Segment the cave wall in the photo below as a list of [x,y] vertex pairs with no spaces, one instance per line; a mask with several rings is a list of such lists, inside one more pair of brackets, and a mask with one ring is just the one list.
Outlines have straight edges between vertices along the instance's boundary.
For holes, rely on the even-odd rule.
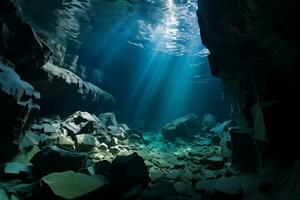
[[293,149],[297,144],[296,136],[299,110],[299,86],[300,42],[299,38],[300,32],[300,18],[299,13],[300,5],[299,1],[293,0],[282,1],[276,0],[264,0],[260,1],[252,0],[225,0],[221,1],[213,0],[198,0],[199,7],[197,12],[202,41],[205,46],[210,50],[209,60],[212,74],[223,79],[223,89],[225,94],[231,97],[232,101],[232,117],[239,119],[242,126],[248,127],[254,129],[254,138],[263,141],[267,141],[270,146],[270,154],[281,155],[288,157],[300,156]]

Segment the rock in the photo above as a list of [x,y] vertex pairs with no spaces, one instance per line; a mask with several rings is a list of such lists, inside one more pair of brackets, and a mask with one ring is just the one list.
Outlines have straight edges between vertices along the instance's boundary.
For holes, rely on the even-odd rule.
[[126,138],[125,133],[125,131],[118,127],[112,126],[108,126],[108,134],[109,134],[113,137],[118,138],[120,140],[124,140]]
[[215,127],[217,123],[215,116],[211,114],[208,113],[204,114],[204,115],[202,119],[202,127],[207,130],[209,130]]
[[113,146],[109,148],[109,151],[114,155],[116,155],[122,150],[118,147],[120,146]]
[[253,131],[248,129],[232,128],[228,131],[230,132],[232,142],[231,143],[232,152],[231,156],[232,162],[232,167],[238,168],[239,170],[248,171],[254,171],[258,169],[261,161],[260,162],[260,157],[258,154],[256,144],[252,136],[253,135]]
[[58,197],[64,199],[73,199],[85,197],[87,198],[89,194],[90,193],[95,191],[101,189],[105,188],[107,184],[106,181],[93,176],[86,175],[81,173],[77,173],[72,171],[67,171],[63,172],[53,173],[43,177],[42,179],[43,183],[49,187],[56,197]]
[[133,143],[144,143],[144,140],[143,139],[140,135],[132,134],[127,137],[128,141],[132,142]]
[[108,149],[108,145],[104,143],[100,143],[102,144],[99,144],[98,149],[103,151],[107,151]]
[[101,120],[104,125],[108,127],[109,126],[113,126],[117,127],[118,125],[118,121],[117,123],[116,117],[114,113],[101,113],[99,116],[100,122]]
[[119,124],[120,129],[121,128],[126,132],[130,130],[129,126],[127,124],[121,123],[123,124]]
[[29,165],[31,165],[30,161],[34,155],[40,151],[39,147],[37,146],[32,146],[34,147],[30,147],[19,151],[16,155],[13,160],[13,162],[18,162],[23,163]]
[[184,181],[186,182],[181,181],[180,182],[176,182],[174,185],[175,188],[178,193],[182,195],[192,196],[195,192],[193,189],[193,186],[191,182],[189,181]]
[[27,165],[22,163],[16,162],[8,162],[10,163],[5,163],[4,168],[4,178],[7,179],[25,179],[30,178],[30,177],[32,174],[31,168]]
[[229,178],[224,178],[218,179],[213,187],[213,189],[215,192],[215,199],[218,200],[228,199],[237,200],[243,200],[243,193],[240,182],[239,181],[236,177],[231,177]]
[[106,176],[108,176],[111,169],[111,164],[110,162],[106,160],[101,160],[103,161],[96,162],[94,165],[95,174],[100,174]]
[[165,139],[173,141],[177,138],[191,138],[194,134],[198,133],[201,129],[201,127],[200,120],[198,116],[193,114],[189,114],[189,115],[184,116],[173,121],[165,125],[162,130],[162,133]]
[[76,145],[78,149],[84,150],[88,150],[99,146],[100,144],[96,137],[93,136],[88,134],[79,134],[81,135],[76,135],[77,145]]
[[[40,97],[38,92],[34,89],[32,85],[20,79],[20,76],[10,67],[6,63],[5,65],[0,57],[0,82],[1,116],[2,116],[1,120],[0,133],[1,137],[0,144],[0,160],[8,160],[12,158],[16,152],[18,148],[17,144],[14,140],[23,136],[24,131],[28,129],[34,117],[40,108],[36,103],[36,102]],[[0,3],[1,4],[5,4],[6,0]],[[3,8],[1,6],[0,10]],[[2,14],[0,12],[0,17]]]
[[[91,113],[96,114],[100,113],[101,111],[108,110],[112,107],[115,101],[112,95],[104,91],[98,87],[88,82],[84,81],[78,76],[72,72],[49,63],[47,63],[42,67],[42,71],[40,77],[32,82],[33,86],[39,91],[43,97],[40,102],[41,108],[41,113],[44,115],[49,115],[54,114],[62,116],[67,116],[79,110],[83,110]],[[61,98],[56,98],[59,96]],[[73,100],[76,99],[76,102]]]
[[109,144],[111,142],[111,138],[108,134],[104,133],[99,133],[101,134],[97,134],[96,136],[99,142],[102,143]]
[[94,167],[85,167],[87,168],[83,168],[77,171],[77,172],[84,173],[85,174],[94,176],[95,175],[95,171]]
[[0,189],[0,199],[3,200],[9,200],[9,199],[5,191],[1,188]]
[[206,180],[202,181],[202,180],[198,182],[195,185],[195,190],[200,192],[203,193],[210,193],[214,190],[213,189],[214,184],[215,186],[216,180]]
[[219,136],[215,135],[211,138],[211,140],[213,145],[220,146],[221,142],[221,138]]
[[236,124],[233,120],[230,120],[226,121],[216,126],[210,130],[212,132],[216,135],[220,137],[222,137],[225,131],[228,131],[229,128],[235,126]]
[[111,146],[117,146],[119,144],[119,140],[117,138],[113,137],[112,137],[109,144]]
[[205,163],[207,164],[209,169],[218,170],[224,168],[224,158],[217,156],[213,156],[209,157],[205,159]]
[[63,124],[63,127],[67,129],[69,134],[72,135],[82,134],[95,133],[97,128],[98,128],[98,119],[94,116],[87,112],[84,112],[78,111],[68,117],[62,124]]
[[142,192],[141,197],[141,199],[146,200],[151,200],[162,199],[168,197],[168,198],[175,197],[178,195],[178,194],[173,184],[169,182],[164,181],[164,182],[159,183],[155,185],[149,189]]
[[87,158],[86,154],[82,154],[65,150],[59,148],[55,146],[51,146],[43,149],[41,151],[34,155],[31,161],[35,170],[42,175],[47,174],[53,172],[59,172],[69,170],[73,170],[75,171],[85,167],[86,159]]
[[151,181],[149,175],[149,173],[142,157],[141,157],[136,153],[134,153],[128,156],[118,156],[113,160],[109,177],[112,187],[116,188],[122,191],[124,191],[130,188],[140,184],[142,185],[146,185]]
[[56,131],[55,127],[51,126],[53,125],[47,124],[43,124],[43,128],[44,126],[43,131],[46,135],[47,134],[55,133]]
[[34,133],[30,131],[26,131],[24,136],[20,144],[19,145],[19,149],[22,149],[34,146],[38,146],[40,142],[41,138],[41,136]]
[[36,191],[38,187],[38,183],[36,182],[32,182],[34,183],[24,183],[16,184],[12,185],[7,188],[7,192],[10,194],[13,194],[18,197],[22,197],[24,199],[34,199],[34,191]]
[[0,56],[1,56],[13,63],[18,74],[20,74],[24,80],[28,81],[37,77],[38,72],[42,66],[48,59],[51,53],[49,48],[38,36],[29,24],[23,19],[22,15],[17,7],[9,0],[2,0],[0,3]]

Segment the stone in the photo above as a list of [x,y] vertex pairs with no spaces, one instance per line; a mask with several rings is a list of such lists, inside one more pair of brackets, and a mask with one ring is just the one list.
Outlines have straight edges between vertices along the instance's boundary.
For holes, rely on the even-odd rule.
[[[16,153],[18,149],[17,141],[13,141],[17,138],[21,138],[25,132],[29,127],[40,108],[35,102],[40,98],[39,93],[35,90],[33,86],[27,82],[23,81],[17,73],[5,62],[0,58],[0,84],[1,114],[2,118],[1,119],[0,133],[1,137],[0,144],[0,160],[7,161],[11,159]],[[2,0],[0,4],[5,3]],[[3,8],[1,6],[0,10]],[[0,19],[1,22],[1,16]]]
[[55,133],[56,131],[55,127],[51,126],[53,125],[47,124],[43,124],[42,126],[44,127],[43,130],[44,133],[47,134]]
[[108,145],[104,143],[100,143],[102,144],[99,144],[98,149],[103,151],[107,151],[108,149]]
[[62,172],[52,173],[42,178],[43,183],[49,187],[56,197],[58,197],[64,199],[74,199],[78,198],[87,197],[89,193],[93,192],[102,188],[106,187],[107,183],[105,180],[97,178],[97,177],[87,175],[82,173],[78,173],[71,171],[64,171],[66,172]]
[[232,167],[245,171],[256,171],[260,166],[260,155],[258,154],[256,144],[252,136],[254,132],[250,129],[232,128],[229,130],[232,142],[231,143],[231,148],[232,152],[231,156],[232,162]]
[[200,180],[202,181],[198,181],[195,185],[195,190],[202,193],[205,192],[205,193],[209,193],[213,191],[213,186],[215,185],[216,181],[217,180]]
[[35,170],[41,175],[48,174],[52,172],[59,172],[69,170],[73,170],[75,171],[85,167],[87,155],[85,154],[70,151],[64,150],[55,146],[50,146],[41,150],[41,151],[34,155],[31,161]]
[[109,126],[113,126],[117,127],[118,125],[118,121],[117,123],[116,117],[114,113],[108,112],[110,113],[101,113],[99,116],[100,122],[101,120],[104,125],[108,127]]
[[229,128],[234,126],[236,125],[235,121],[231,120],[227,120],[229,121],[224,121],[224,122],[216,126],[209,131],[213,132],[216,136],[222,137],[225,131],[228,131]]
[[120,127],[126,132],[130,130],[129,126],[127,124],[121,123],[123,124],[119,124],[119,128]]
[[36,191],[38,187],[38,183],[37,182],[27,183],[21,183],[23,182],[11,185],[7,188],[7,192],[10,194],[13,194],[18,197],[22,197],[24,199],[33,199],[34,195],[34,191]]
[[100,144],[96,137],[89,134],[79,134],[81,135],[76,135],[76,141],[77,141],[76,145],[78,149],[83,150],[88,150],[99,146]]
[[189,181],[184,181],[186,182],[180,181],[179,182],[175,182],[174,185],[175,188],[178,193],[182,195],[192,196],[195,192],[193,189],[193,186],[191,182]]
[[226,199],[243,200],[243,193],[241,185],[237,177],[231,177],[229,178],[224,178],[218,179],[213,187],[213,189],[215,192],[215,199],[219,200]]
[[162,130],[162,134],[166,140],[170,140],[173,141],[177,138],[190,138],[194,135],[198,133],[201,129],[201,125],[200,120],[198,116],[194,114],[191,114],[184,116],[173,121],[165,125]]
[[38,77],[37,73],[45,62],[46,62],[51,54],[49,47],[40,38],[35,32],[31,26],[24,20],[19,8],[15,6],[13,2],[9,0],[2,0],[0,3],[0,56],[1,56],[13,63],[18,74],[20,74],[24,80],[28,81]]
[[[98,114],[104,109],[110,110],[113,106],[115,102],[114,97],[93,84],[83,80],[78,76],[72,72],[66,69],[62,68],[50,63],[44,64],[41,69],[40,77],[31,82],[34,87],[39,91],[43,97],[40,102],[41,110],[41,115],[48,115],[55,114],[64,117],[68,116],[73,113],[79,110],[83,110],[94,114]],[[59,96],[61,98],[56,98]],[[76,102],[73,100],[76,99]]]
[[121,150],[119,146],[113,146],[109,148],[109,150],[113,155],[117,155]]
[[133,134],[131,134],[127,137],[128,141],[129,141],[133,143],[144,143],[144,142],[143,138],[139,135]]
[[213,156],[209,157],[205,159],[205,163],[207,164],[209,169],[218,170],[224,168],[224,158],[219,156]]
[[118,127],[112,126],[108,126],[108,134],[109,134],[113,137],[118,138],[120,140],[124,140],[126,138],[125,134],[126,132],[120,128]]
[[202,119],[202,125],[203,129],[208,130],[209,130],[215,127],[217,123],[216,118],[214,115],[207,113],[205,114],[204,115]]
[[134,153],[127,156],[118,156],[114,159],[112,163],[110,172],[109,177],[110,182],[112,186],[113,187],[123,191],[140,184],[143,185],[147,185],[151,180],[149,176],[149,173],[147,168],[142,157],[141,157],[136,153]]
[[87,112],[84,112],[78,111],[71,115],[62,123],[64,127],[68,130],[68,133],[72,135],[83,134],[88,134],[95,133],[98,127],[98,119],[94,116]]
[[7,179],[25,179],[30,178],[30,177],[32,174],[31,168],[27,165],[23,163],[15,162],[8,162],[10,163],[5,163],[4,168],[4,178]]
[[175,185],[171,183],[166,181],[164,181],[159,183],[158,183],[152,187],[147,190],[143,191],[141,195],[141,199],[146,200],[151,200],[162,199],[168,197],[168,198],[175,197],[178,195],[178,194],[174,186]]
[[34,146],[38,146],[40,142],[41,138],[41,136],[36,134],[35,133],[30,131],[26,131],[24,136],[22,140],[19,145],[19,149],[21,149],[21,150],[26,148]]
[[106,160],[101,160],[103,161],[96,162],[94,165],[95,174],[100,174],[106,176],[108,176],[111,169],[111,164],[110,162]]
[[211,137],[212,144],[218,146],[222,145],[221,144],[221,138],[219,136],[215,135]]
[[3,200],[9,200],[9,198],[6,193],[1,187],[0,190],[0,199]]

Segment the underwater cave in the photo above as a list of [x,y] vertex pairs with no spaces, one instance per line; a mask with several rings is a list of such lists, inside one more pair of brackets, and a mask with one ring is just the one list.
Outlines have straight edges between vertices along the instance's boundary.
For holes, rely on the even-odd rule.
[[298,128],[299,119],[300,19],[300,3],[296,0],[279,1],[275,0],[67,0],[0,0],[0,200],[60,200],[64,199],[85,200],[245,200],[300,200],[300,164]]

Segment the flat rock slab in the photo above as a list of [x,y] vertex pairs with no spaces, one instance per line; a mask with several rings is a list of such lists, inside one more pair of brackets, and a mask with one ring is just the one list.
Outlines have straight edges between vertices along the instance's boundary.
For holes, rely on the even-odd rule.
[[107,182],[103,180],[96,177],[90,176],[82,173],[78,173],[71,171],[64,171],[66,172],[54,173],[50,174],[42,178],[42,181],[49,186],[53,193],[58,197],[65,199],[74,199],[80,197],[81,197],[100,188],[105,186]]

